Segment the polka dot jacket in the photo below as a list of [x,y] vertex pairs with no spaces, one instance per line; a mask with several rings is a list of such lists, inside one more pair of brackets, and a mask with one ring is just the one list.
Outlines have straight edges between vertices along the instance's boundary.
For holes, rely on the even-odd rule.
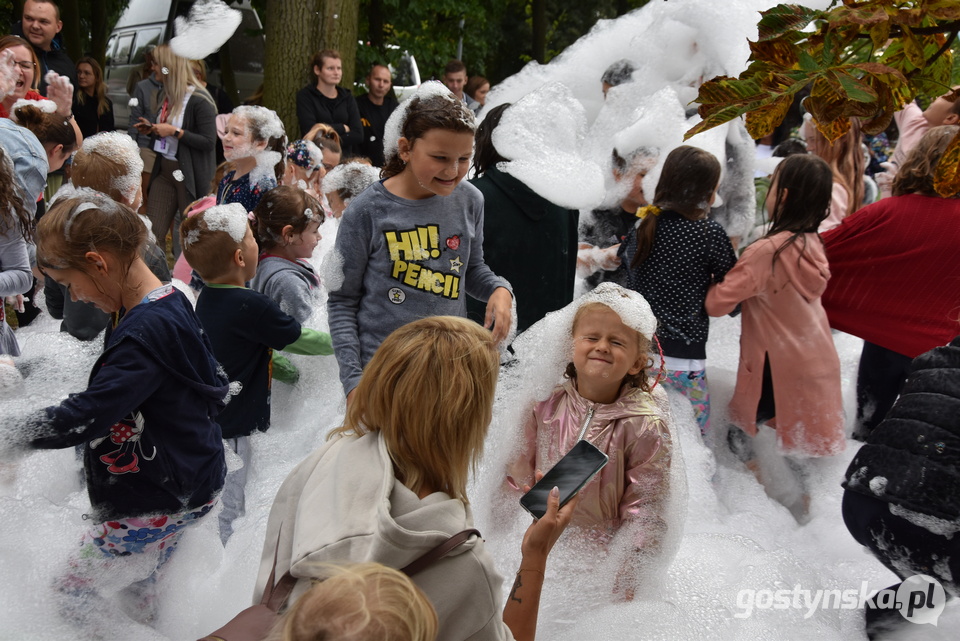
[[635,269],[629,267],[637,248],[636,229],[631,230],[622,245],[619,254],[627,272],[627,286],[645,297],[659,321],[658,334],[664,354],[675,358],[706,359],[705,347],[709,329],[709,318],[703,305],[709,286],[720,281],[736,262],[736,254],[723,227],[712,219],[689,220],[674,211],[664,210],[659,215],[652,249],[648,258]]

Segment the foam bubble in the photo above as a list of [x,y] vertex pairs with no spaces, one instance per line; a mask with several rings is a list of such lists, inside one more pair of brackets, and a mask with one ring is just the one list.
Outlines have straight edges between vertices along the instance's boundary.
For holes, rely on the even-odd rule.
[[247,213],[243,205],[239,203],[230,203],[211,207],[202,212],[203,220],[208,230],[215,231],[226,231],[237,244],[242,243],[249,227]]
[[[187,17],[179,16],[175,19],[174,31],[176,35],[170,41],[171,50],[177,55],[190,60],[201,60],[219,50],[230,38],[241,24],[242,14],[239,10],[233,9],[220,0],[199,0],[191,7]],[[162,71],[166,76],[167,70]]]

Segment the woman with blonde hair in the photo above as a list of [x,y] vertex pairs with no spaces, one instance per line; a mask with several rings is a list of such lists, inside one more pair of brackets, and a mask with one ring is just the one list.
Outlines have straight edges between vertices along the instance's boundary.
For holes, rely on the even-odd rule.
[[78,84],[78,90],[74,92],[73,107],[73,112],[78,125],[84,137],[89,137],[103,131],[111,131],[115,129],[113,103],[106,95],[106,86],[103,80],[102,69],[95,59],[87,56],[79,59],[76,64]]
[[[147,213],[158,241],[162,245],[175,219],[193,201],[207,194],[216,168],[215,148],[216,140],[216,107],[212,98],[197,79],[189,60],[175,54],[167,43],[157,46],[153,53],[159,72],[158,77],[164,86],[164,97],[155,124],[142,117],[135,126],[140,133],[149,134],[153,137],[153,149],[158,155],[153,169],[147,201]],[[179,256],[179,245],[176,230],[179,226],[178,220],[173,233],[173,254]]]
[[835,228],[844,218],[860,209],[864,204],[865,185],[864,181],[866,160],[862,148],[862,138],[859,118],[850,118],[850,127],[844,135],[832,142],[828,141],[815,125],[810,117],[806,117],[803,127],[804,138],[809,151],[826,161],[830,167],[834,178],[830,211],[829,216],[820,224],[819,233]]
[[[422,319],[400,327],[385,339],[368,364],[348,406],[344,425],[332,432],[329,442],[301,462],[283,483],[271,511],[255,597],[258,603],[273,569],[279,577],[288,571],[300,580],[292,594],[302,594],[317,575],[313,564],[364,560],[401,569],[460,532],[474,528],[466,490],[469,473],[478,465],[490,421],[499,365],[499,354],[491,333],[469,320],[441,315]],[[559,493],[553,488],[547,513],[527,530],[521,545],[521,562],[511,596],[502,612],[501,579],[481,538],[474,535],[412,578],[415,584],[429,597],[438,615],[440,640],[533,640],[547,556],[571,517],[576,499],[559,510]]]

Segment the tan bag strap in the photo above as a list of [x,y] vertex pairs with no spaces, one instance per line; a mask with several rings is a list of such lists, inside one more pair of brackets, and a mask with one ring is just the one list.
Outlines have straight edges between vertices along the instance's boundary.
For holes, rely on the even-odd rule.
[[450,552],[474,536],[480,537],[481,535],[479,531],[475,529],[468,529],[451,536],[450,538],[401,569],[402,572],[409,576],[413,576],[435,562],[446,556]]

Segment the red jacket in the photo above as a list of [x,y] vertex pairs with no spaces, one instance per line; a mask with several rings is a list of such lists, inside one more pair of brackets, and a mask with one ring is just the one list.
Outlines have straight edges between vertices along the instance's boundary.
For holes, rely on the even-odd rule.
[[838,227],[823,234],[832,277],[822,299],[832,327],[911,358],[947,343],[958,333],[960,314],[960,263],[957,259],[957,249],[960,245],[960,200],[911,194],[883,199],[852,214]]

